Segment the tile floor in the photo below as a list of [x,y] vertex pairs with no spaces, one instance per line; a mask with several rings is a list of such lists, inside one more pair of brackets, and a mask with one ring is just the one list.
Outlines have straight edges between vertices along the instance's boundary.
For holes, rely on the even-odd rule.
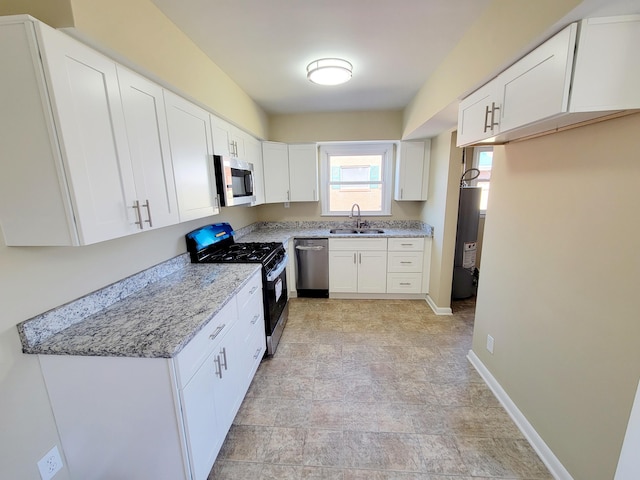
[[402,480],[549,479],[553,478],[466,358],[471,342],[475,304],[471,301],[454,302],[454,316],[435,316],[424,301],[291,299],[289,320],[276,354],[262,362],[213,468],[208,480],[326,479],[331,480]]

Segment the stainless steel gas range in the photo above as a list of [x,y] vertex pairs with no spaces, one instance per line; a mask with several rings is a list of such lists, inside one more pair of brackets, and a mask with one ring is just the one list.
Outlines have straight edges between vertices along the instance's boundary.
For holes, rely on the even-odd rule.
[[262,263],[263,296],[267,351],[267,355],[274,355],[288,317],[288,299],[286,277],[287,254],[282,243],[270,242],[236,243],[234,239],[235,233],[229,223],[218,223],[202,227],[186,234],[187,249],[190,254],[192,263]]

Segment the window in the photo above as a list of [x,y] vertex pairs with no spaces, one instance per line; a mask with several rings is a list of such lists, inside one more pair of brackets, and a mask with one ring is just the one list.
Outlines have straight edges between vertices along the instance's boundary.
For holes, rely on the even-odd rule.
[[322,215],[348,215],[354,203],[359,204],[362,215],[391,215],[391,176],[393,148],[393,144],[331,144],[321,146],[321,179],[323,192],[322,198]]
[[480,208],[482,214],[486,213],[489,193],[492,163],[493,153],[493,147],[484,147],[475,147],[474,150],[473,167],[480,170],[480,175],[470,184],[482,187],[481,201]]

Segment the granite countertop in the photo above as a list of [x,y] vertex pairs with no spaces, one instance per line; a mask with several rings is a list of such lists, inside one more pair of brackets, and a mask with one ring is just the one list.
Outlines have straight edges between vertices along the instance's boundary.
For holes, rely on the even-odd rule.
[[50,336],[37,344],[29,346],[23,344],[24,353],[99,356],[114,356],[168,358],[175,356],[247,282],[251,276],[262,267],[258,264],[188,264],[183,268],[166,276],[104,309]]
[[363,227],[366,228],[381,229],[385,232],[381,234],[333,234],[329,232],[333,228],[352,228],[352,224],[341,224],[337,223],[333,226],[316,226],[306,227],[302,221],[300,225],[291,225],[288,221],[281,224],[275,223],[260,227],[234,239],[238,242],[281,242],[286,246],[288,240],[295,237],[318,238],[378,238],[401,237],[409,238],[432,237],[432,232],[430,229],[406,227],[404,228],[380,226]]

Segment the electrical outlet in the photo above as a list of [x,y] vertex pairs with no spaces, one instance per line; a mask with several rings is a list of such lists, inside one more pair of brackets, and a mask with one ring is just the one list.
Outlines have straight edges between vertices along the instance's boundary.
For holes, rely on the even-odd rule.
[[48,452],[47,452],[37,464],[39,469],[42,480],[48,480],[54,477],[57,472],[61,469],[63,465],[57,446],[55,446]]
[[491,335],[487,335],[487,339],[486,346],[487,349],[492,355],[494,351],[494,339]]

